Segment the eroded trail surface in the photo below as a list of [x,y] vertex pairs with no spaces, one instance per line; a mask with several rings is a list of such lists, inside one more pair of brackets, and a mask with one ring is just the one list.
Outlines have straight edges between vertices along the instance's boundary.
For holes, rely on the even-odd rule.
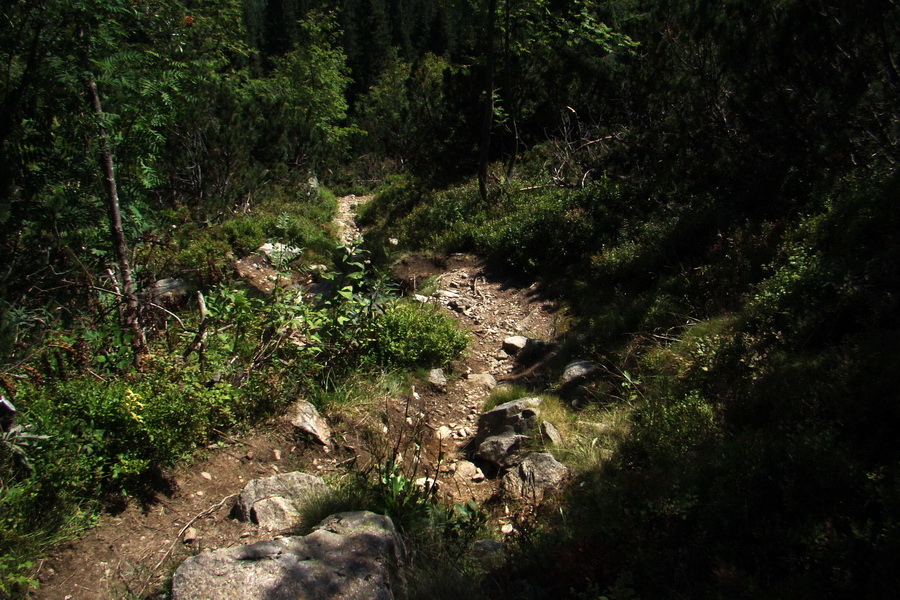
[[372,199],[372,195],[356,196],[351,194],[338,199],[337,207],[334,222],[338,237],[342,244],[347,245],[352,243],[360,237],[361,233],[356,223],[355,217],[357,208]]
[[[395,405],[395,411],[403,410],[407,424],[421,427],[425,432],[421,437],[427,449],[428,467],[437,471],[441,494],[450,502],[484,501],[496,494],[496,482],[473,470],[465,455],[466,446],[476,433],[478,419],[487,396],[498,385],[521,384],[533,389],[541,389],[543,374],[538,363],[521,364],[503,349],[503,342],[508,336],[519,335],[544,340],[553,340],[556,307],[553,302],[541,296],[536,288],[490,272],[482,259],[469,255],[453,255],[445,258],[414,255],[400,260],[393,268],[394,278],[420,301],[440,304],[472,334],[468,353],[457,365],[447,385],[424,384],[404,406]],[[428,288],[437,288],[426,296],[415,291],[420,282],[428,282]]]
[[[282,420],[274,420],[240,439],[225,437],[191,463],[161,477],[161,485],[143,502],[133,501],[99,518],[96,526],[36,565],[36,577],[42,584],[32,597],[52,600],[72,599],[165,598],[164,585],[174,568],[187,556],[206,550],[246,544],[280,535],[230,516],[236,496],[250,479],[296,470],[337,479],[350,469],[372,464],[377,455],[366,448],[363,432],[375,426],[390,440],[400,440],[400,451],[408,465],[417,443],[420,448],[417,474],[438,479],[440,496],[451,502],[484,501],[497,496],[496,481],[486,477],[465,458],[465,447],[474,435],[485,398],[497,384],[521,383],[540,388],[540,368],[519,364],[502,349],[504,339],[511,334],[546,340],[554,338],[555,305],[539,295],[536,288],[490,272],[481,259],[466,254],[444,257],[413,255],[398,261],[392,273],[404,292],[420,301],[440,304],[472,334],[468,354],[444,374],[448,382],[422,382],[398,397],[386,399],[375,412],[331,422],[335,442],[331,449],[305,442]],[[336,223],[344,243],[353,242],[359,233],[352,219],[354,207],[366,198],[341,197]],[[504,524],[502,515],[493,525],[500,529]]]

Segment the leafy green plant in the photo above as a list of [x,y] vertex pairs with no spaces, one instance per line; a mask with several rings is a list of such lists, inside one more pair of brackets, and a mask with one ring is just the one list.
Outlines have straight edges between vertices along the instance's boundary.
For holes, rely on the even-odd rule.
[[452,319],[434,307],[419,304],[399,303],[390,309],[379,319],[370,351],[381,365],[402,368],[429,367],[445,367],[465,349],[468,343],[468,337],[455,323]]
[[34,578],[29,575],[34,563],[30,561],[26,561],[20,562],[15,556],[8,554],[0,553],[0,592],[10,598],[25,594],[29,590],[38,586],[38,582]]

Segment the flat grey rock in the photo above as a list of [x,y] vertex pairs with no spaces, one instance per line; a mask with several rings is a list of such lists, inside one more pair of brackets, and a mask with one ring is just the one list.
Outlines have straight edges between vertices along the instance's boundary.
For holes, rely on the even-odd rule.
[[518,461],[519,455],[527,440],[534,435],[538,421],[540,398],[532,397],[519,399],[502,404],[481,415],[478,421],[478,430],[473,441],[474,456],[498,468],[510,467]]
[[402,542],[389,518],[367,512],[335,514],[319,524],[310,535],[299,537],[289,537],[250,545],[205,552],[184,561],[175,572],[172,582],[172,600],[393,600],[392,585],[395,575],[395,568],[404,559]]
[[298,400],[287,411],[285,418],[292,426],[313,441],[324,446],[331,446],[331,432],[327,422],[318,412],[316,408],[310,403],[303,400]]
[[241,492],[235,507],[236,514],[242,520],[256,522],[263,528],[271,531],[287,529],[295,525],[299,514],[299,507],[303,501],[322,493],[326,490],[326,485],[322,479],[316,476],[300,472],[291,472],[250,481]]
[[564,386],[582,382],[598,374],[600,370],[599,366],[592,362],[587,360],[580,359],[571,362],[566,366],[560,379],[560,384]]
[[516,355],[525,349],[529,341],[527,337],[518,335],[516,336],[510,336],[504,339],[502,343],[502,348],[508,355]]
[[567,478],[569,471],[567,467],[558,461],[550,453],[532,453],[506,474],[501,481],[501,488],[504,494],[511,498],[535,504],[540,503],[548,491],[555,489]]

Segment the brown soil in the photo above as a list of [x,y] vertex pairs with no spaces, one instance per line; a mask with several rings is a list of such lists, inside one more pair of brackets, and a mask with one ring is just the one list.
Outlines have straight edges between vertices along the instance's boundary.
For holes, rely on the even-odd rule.
[[[95,527],[39,562],[35,573],[42,586],[31,597],[56,600],[164,597],[164,584],[182,559],[204,550],[244,544],[275,537],[273,533],[229,517],[235,496],[250,479],[292,470],[337,476],[372,459],[362,432],[376,423],[388,441],[397,439],[410,475],[436,477],[440,496],[449,502],[484,501],[497,497],[496,480],[478,481],[457,471],[466,445],[475,434],[477,419],[489,390],[471,375],[490,373],[498,383],[519,383],[541,390],[542,369],[520,364],[501,350],[504,337],[517,334],[544,339],[554,339],[554,303],[538,294],[534,286],[525,286],[488,270],[481,259],[466,254],[441,257],[414,255],[400,260],[393,269],[395,279],[408,294],[415,294],[426,281],[436,290],[427,301],[441,304],[473,335],[468,354],[448,373],[449,385],[442,391],[423,381],[413,386],[405,396],[386,400],[380,415],[359,415],[357,423],[348,418],[332,424],[337,442],[331,453],[297,439],[286,425],[275,420],[238,439],[229,438],[200,454],[193,462],[167,474],[170,490],[143,503],[132,501],[120,513],[101,515]],[[356,235],[351,208],[364,199],[348,197],[340,199],[338,230]],[[499,530],[505,522],[503,509],[492,524]],[[184,533],[195,533],[197,539],[185,543]],[[417,457],[418,471],[409,467]],[[417,454],[413,441],[422,449]]]

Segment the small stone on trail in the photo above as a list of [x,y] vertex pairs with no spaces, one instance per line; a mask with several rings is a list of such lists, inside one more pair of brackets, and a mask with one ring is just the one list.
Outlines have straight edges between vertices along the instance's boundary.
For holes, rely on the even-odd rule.
[[461,461],[457,464],[456,475],[459,479],[471,481],[477,483],[485,480],[485,474],[475,465],[471,462],[467,461]]
[[520,336],[511,336],[507,337],[503,340],[502,349],[504,352],[510,355],[514,355],[525,349],[528,343],[528,339],[524,336]]
[[441,440],[445,439],[450,438],[452,434],[452,430],[445,425],[438,428],[436,434],[438,439]]
[[207,480],[212,480],[213,478],[211,474],[207,472],[201,472],[200,475],[203,478]]
[[435,388],[439,390],[443,390],[447,387],[448,383],[442,368],[430,369],[428,376],[428,382]]
[[281,451],[278,449],[274,449],[273,452],[274,458],[276,461],[280,461],[281,459]]
[[193,527],[189,527],[184,533],[182,538],[184,543],[190,543],[196,540],[198,536],[197,530]]
[[488,390],[494,389],[497,385],[495,378],[489,373],[479,373],[477,374],[471,373],[467,375],[467,379],[476,383]]
[[438,483],[433,478],[423,477],[416,480],[415,483],[416,486],[425,489],[435,489],[438,487]]
[[299,431],[310,438],[315,442],[323,446],[330,446],[331,442],[331,434],[330,429],[326,421],[318,412],[312,404],[303,400],[298,400],[289,410],[286,416],[286,420]]
[[550,441],[551,444],[556,445],[562,444],[562,437],[557,428],[550,421],[543,421],[541,424],[541,432],[544,438]]
[[505,535],[509,535],[513,533],[514,532],[514,528],[512,524],[507,523],[507,524],[502,525],[501,530],[501,532]]

